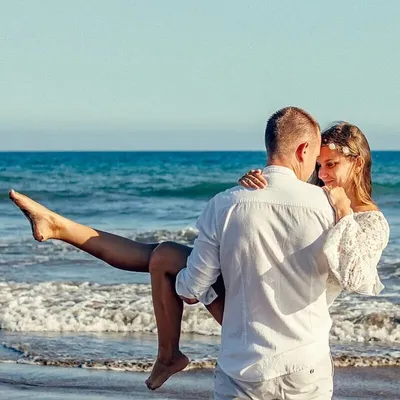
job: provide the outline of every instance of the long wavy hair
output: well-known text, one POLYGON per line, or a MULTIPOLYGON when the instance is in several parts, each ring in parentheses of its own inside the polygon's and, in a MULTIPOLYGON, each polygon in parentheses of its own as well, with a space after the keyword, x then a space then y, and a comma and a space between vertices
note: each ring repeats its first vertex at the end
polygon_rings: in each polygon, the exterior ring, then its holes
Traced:
POLYGON ((372 162, 370 146, 363 132, 356 126, 342 121, 333 125, 322 132, 322 146, 328 146, 341 152, 344 156, 354 158, 354 169, 356 165, 356 161, 360 162, 361 169, 359 173, 353 171, 351 184, 351 188, 358 202, 363 205, 375 204, 372 198, 372 181, 371 174, 372 162))

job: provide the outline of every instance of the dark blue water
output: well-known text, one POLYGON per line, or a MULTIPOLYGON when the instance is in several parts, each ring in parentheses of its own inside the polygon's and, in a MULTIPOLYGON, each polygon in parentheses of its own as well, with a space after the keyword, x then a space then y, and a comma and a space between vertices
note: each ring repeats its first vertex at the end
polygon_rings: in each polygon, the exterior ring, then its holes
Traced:
MULTIPOLYGON (((55 211, 81 223, 143 241, 175 240, 192 245, 197 232, 193 229, 197 217, 209 199, 217 193, 235 185, 239 177, 249 169, 265 166, 265 154, 261 152, 54 152, 24 153, 0 153, 0 323, 5 355, 0 354, 0 358, 13 359, 9 350, 21 357, 52 357, 59 360, 69 354, 72 359, 100 359, 99 354, 106 351, 108 358, 136 358, 150 357, 155 343, 155 329, 148 276, 116 270, 64 243, 53 241, 38 243, 31 238, 29 225, 21 213, 8 199, 8 190, 12 188, 26 194, 55 211), (132 339, 138 344, 132 354, 132 339), (133 333, 151 336, 132 337, 133 333)), ((353 295, 344 296, 331 308, 334 324, 331 337, 337 351, 349 354, 387 354, 398 357, 400 338, 400 161, 400 152, 373 152, 373 184, 374 198, 388 219, 391 229, 391 238, 380 264, 381 275, 386 288, 382 296, 375 298, 365 298, 353 295), (358 342, 364 346, 361 350, 356 347, 358 342)), ((192 307, 186 313, 183 328, 184 332, 196 334, 188 339, 187 350, 194 357, 215 356, 220 330, 200 307, 192 307)))
MULTIPOLYGON (((0 153, 0 215, 9 216, 10 210, 7 200, 7 191, 11 187, 23 192, 56 210, 84 221, 106 223, 116 227, 145 228, 149 226, 183 226, 187 223, 192 224, 207 200, 217 193, 230 187, 235 184, 239 176, 252 167, 262 167, 265 163, 265 154, 260 152, 93 152, 45 153, 0 153)), ((398 209, 400 202, 400 152, 374 152, 373 157, 374 164, 373 175, 375 197, 382 208, 398 209)))

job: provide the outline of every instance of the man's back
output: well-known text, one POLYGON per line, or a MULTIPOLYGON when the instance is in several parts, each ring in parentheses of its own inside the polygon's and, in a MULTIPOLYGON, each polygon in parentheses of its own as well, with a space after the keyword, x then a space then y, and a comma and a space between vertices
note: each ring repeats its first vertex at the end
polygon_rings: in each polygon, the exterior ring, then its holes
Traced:
POLYGON ((269 186, 263 190, 252 191, 241 188, 236 188, 217 195, 214 199, 218 228, 220 265, 226 288, 226 295, 222 334, 222 342, 218 362, 222 370, 232 377, 250 382, 264 380, 300 370, 313 363, 329 349, 328 339, 331 322, 327 307, 325 294, 328 266, 322 252, 326 231, 334 224, 334 213, 321 189, 298 180, 290 169, 279 167, 267 167, 264 171, 269 186))

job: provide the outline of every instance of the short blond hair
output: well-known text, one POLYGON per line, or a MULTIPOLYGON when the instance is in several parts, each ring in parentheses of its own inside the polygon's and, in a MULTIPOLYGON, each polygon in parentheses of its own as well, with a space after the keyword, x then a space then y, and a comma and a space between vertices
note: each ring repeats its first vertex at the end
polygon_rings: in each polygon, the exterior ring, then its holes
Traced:
POLYGON ((299 138, 306 138, 314 143, 320 133, 320 126, 316 120, 306 111, 297 107, 290 106, 281 109, 274 113, 269 119, 266 126, 265 135, 265 144, 268 155, 270 157, 286 155, 293 150, 293 145, 298 142, 299 138))

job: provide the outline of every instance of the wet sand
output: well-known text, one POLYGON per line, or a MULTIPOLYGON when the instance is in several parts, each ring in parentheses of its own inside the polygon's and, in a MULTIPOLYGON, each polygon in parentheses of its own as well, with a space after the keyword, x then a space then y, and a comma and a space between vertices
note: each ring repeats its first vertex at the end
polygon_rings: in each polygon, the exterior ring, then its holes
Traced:
MULTIPOLYGON (((100 400, 155 399, 159 400, 170 399, 182 400, 186 399, 195 400, 212 399, 213 379, 213 372, 209 370, 202 370, 183 372, 173 377, 159 390, 152 392, 147 389, 143 382, 148 377, 147 373, 118 372, 75 368, 48 367, 18 364, 0 364, 0 400, 11 400, 21 399, 56 400, 100 400)), ((337 368, 335 374, 335 400, 400 400, 400 368, 392 367, 380 367, 374 368, 337 368)))

